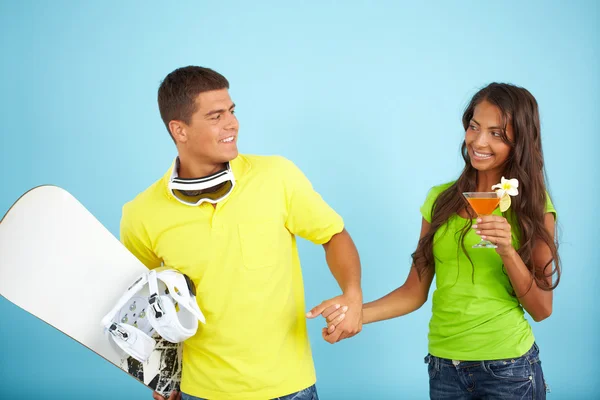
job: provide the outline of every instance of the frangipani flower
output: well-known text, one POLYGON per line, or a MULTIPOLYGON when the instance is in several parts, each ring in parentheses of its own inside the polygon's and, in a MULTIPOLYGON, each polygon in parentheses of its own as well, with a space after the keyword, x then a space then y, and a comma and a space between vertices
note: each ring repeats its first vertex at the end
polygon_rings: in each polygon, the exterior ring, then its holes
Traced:
POLYGON ((499 197, 503 197, 506 192, 509 196, 514 196, 518 195, 518 187, 519 183, 517 179, 505 179, 503 176, 501 179, 501 183, 492 186, 492 190, 497 189, 497 194, 498 192, 499 197))
POLYGON ((511 201, 510 196, 514 196, 518 195, 518 187, 519 183, 517 179, 505 179, 503 176, 501 179, 501 183, 492 186, 492 190, 495 190, 501 199, 500 204, 500 208, 501 212, 505 212, 511 205, 511 201))

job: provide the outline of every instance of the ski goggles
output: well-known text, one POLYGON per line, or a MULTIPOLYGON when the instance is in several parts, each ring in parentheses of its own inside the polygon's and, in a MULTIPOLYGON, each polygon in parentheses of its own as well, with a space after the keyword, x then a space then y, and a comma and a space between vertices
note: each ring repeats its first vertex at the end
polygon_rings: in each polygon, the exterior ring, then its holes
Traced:
POLYGON ((227 198, 235 186, 235 179, 230 164, 226 163, 226 169, 202 178, 179 178, 175 176, 178 164, 175 165, 172 176, 169 182, 168 187, 173 197, 183 204, 191 206, 197 206, 204 202, 214 204, 227 198))

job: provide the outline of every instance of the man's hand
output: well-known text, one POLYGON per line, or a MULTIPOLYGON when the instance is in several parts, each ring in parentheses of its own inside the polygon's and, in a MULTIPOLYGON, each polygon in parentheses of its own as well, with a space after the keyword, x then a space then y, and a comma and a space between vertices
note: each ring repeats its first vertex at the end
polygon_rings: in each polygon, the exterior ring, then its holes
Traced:
MULTIPOLYGON (((168 399, 166 400, 181 400, 181 394, 180 392, 175 390, 176 391, 172 391, 168 399)), ((165 400, 165 398, 155 391, 153 394, 153 399, 156 400, 165 400)))
POLYGON ((328 321, 328 328, 323 328, 322 335, 325 340, 332 344, 355 335, 362 330, 362 293, 348 293, 325 301, 315 307, 307 313, 307 318, 311 319, 322 315, 328 321))

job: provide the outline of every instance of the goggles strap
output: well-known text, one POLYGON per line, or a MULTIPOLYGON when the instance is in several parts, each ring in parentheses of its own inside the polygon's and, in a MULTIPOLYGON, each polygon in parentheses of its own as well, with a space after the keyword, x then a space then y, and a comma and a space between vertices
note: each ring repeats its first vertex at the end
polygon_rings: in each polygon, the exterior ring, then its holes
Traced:
POLYGON ((177 175, 179 164, 179 160, 177 157, 168 185, 169 190, 176 200, 184 204, 191 206, 197 206, 204 202, 215 203, 223 200, 229 196, 235 185, 235 178, 229 162, 226 163, 226 168, 208 176, 200 178, 179 178, 177 175))

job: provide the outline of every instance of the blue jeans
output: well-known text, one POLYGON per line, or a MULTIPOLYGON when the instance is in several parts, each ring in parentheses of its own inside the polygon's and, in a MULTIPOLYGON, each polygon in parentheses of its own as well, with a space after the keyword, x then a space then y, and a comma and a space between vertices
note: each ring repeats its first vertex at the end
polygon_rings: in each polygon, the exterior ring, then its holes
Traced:
POLYGON ((546 399, 546 386, 539 357, 539 347, 534 343, 530 350, 521 357, 513 359, 482 361, 455 361, 436 357, 430 354, 425 357, 425 361, 428 365, 430 388, 430 396, 431 400, 448 399, 458 400, 467 399, 546 399))
MULTIPOLYGON (((319 400, 317 392, 316 385, 313 385, 309 387, 300 391, 273 399, 274 400, 319 400)), ((181 400, 208 400, 189 395, 182 392, 181 395, 181 400)))

